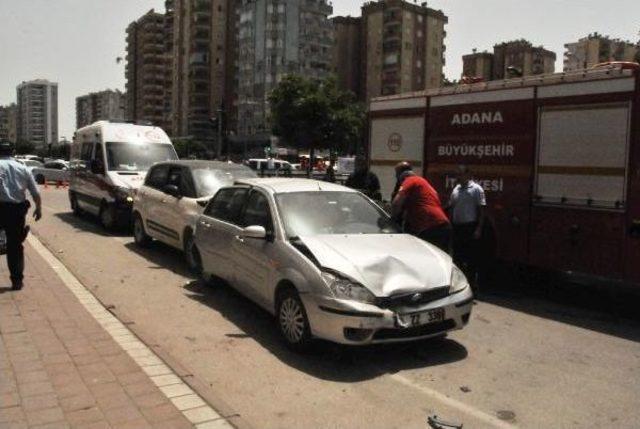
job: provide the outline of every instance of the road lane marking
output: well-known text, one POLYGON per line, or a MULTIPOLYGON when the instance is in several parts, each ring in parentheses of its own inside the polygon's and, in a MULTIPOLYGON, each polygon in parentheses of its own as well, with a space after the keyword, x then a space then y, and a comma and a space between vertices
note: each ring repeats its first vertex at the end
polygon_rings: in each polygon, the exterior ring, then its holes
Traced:
POLYGON ((509 423, 467 404, 447 396, 442 393, 424 386, 415 383, 409 379, 399 374, 393 374, 388 377, 408 387, 415 389, 439 402, 443 403, 443 404, 475 418, 496 428, 503 429, 517 429, 517 426, 509 423))
POLYGON ((180 411, 197 429, 213 427, 221 429, 233 429, 232 425, 211 407, 176 374, 150 349, 143 343, 97 300, 93 294, 34 236, 30 235, 27 240, 34 249, 56 273, 63 283, 76 297, 83 306, 109 334, 115 342, 129 354, 151 380, 172 403, 187 404, 194 404, 194 406, 180 411))

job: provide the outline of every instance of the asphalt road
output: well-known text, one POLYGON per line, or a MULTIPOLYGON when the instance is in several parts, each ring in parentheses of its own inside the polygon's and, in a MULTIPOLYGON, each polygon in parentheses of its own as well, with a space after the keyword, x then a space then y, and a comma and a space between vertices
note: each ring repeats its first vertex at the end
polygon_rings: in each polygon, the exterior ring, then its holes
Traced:
POLYGON ((465 428, 505 427, 552 428, 633 428, 640 422, 640 323, 612 317, 607 307, 600 310, 555 303, 550 300, 500 292, 485 297, 475 305, 470 325, 464 330, 452 334, 443 342, 424 341, 410 344, 352 348, 323 343, 307 356, 291 353, 282 345, 271 317, 226 285, 202 285, 187 274, 181 253, 156 243, 148 249, 138 249, 127 234, 105 234, 92 217, 76 218, 70 213, 66 190, 44 189, 44 219, 32 227, 36 235, 98 298, 128 324, 137 328, 142 340, 181 366, 187 378, 199 381, 201 388, 239 415, 245 425, 256 428, 426 428, 429 414, 463 424, 465 428))

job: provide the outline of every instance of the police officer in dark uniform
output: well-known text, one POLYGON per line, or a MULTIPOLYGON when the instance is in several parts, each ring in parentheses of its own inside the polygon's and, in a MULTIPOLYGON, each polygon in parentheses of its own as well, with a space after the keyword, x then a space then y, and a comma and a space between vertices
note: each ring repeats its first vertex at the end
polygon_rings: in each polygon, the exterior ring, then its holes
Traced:
POLYGON ((360 191, 375 201, 381 201, 382 199, 380 188, 380 183, 378 177, 372 172, 369 169, 366 158, 362 156, 357 156, 355 160, 355 171, 350 175, 345 183, 346 186, 360 191))
POLYGON ((36 205, 33 215, 37 222, 42 216, 41 205, 41 198, 34 179, 27 167, 12 157, 13 151, 12 145, 4 140, 0 144, 0 228, 5 230, 7 241, 7 259, 13 290, 20 290, 23 286, 24 256, 23 251, 23 243, 28 232, 26 224, 26 217, 30 204, 26 197, 26 191, 28 190, 36 205))

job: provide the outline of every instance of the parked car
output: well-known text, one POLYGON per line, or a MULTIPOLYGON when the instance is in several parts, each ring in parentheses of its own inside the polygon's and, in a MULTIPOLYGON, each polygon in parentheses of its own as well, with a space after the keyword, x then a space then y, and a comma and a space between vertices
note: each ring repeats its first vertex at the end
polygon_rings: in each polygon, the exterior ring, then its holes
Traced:
POLYGON ((469 321, 473 296, 464 274, 454 265, 450 256, 422 240, 400 232, 387 214, 361 193, 339 185, 315 180, 273 178, 269 179, 244 179, 219 191, 206 207, 196 226, 193 253, 205 277, 219 277, 277 317, 279 330, 289 346, 296 349, 303 348, 315 337, 346 344, 364 344, 412 340, 442 335, 449 331, 463 328, 469 321))
POLYGON ((145 246, 153 238, 184 251, 187 262, 191 269, 198 269, 193 256, 193 234, 197 219, 212 196, 222 187, 232 185, 235 179, 257 177, 255 173, 246 166, 216 161, 185 161, 160 162, 150 169, 144 184, 138 191, 134 198, 133 211, 133 226, 135 243, 145 246))
POLYGON ((36 183, 41 184, 45 184, 45 182, 68 182, 70 177, 69 170, 69 165, 67 161, 61 160, 52 160, 44 163, 43 167, 34 167, 31 172, 35 179, 36 183))
POLYGON ((32 172, 34 168, 41 168, 45 165, 44 164, 34 159, 28 159, 16 158, 16 160, 26 166, 29 171, 32 172))
POLYGON ((85 212, 98 216, 103 227, 108 230, 118 226, 130 226, 134 194, 142 184, 149 168, 156 162, 177 160, 178 156, 167 134, 159 127, 112 121, 99 121, 75 131, 71 150, 71 180, 69 190, 69 198, 71 207, 76 216, 85 212))
POLYGON ((276 159, 262 159, 252 158, 247 161, 246 164, 248 166, 253 170, 261 171, 263 170, 272 171, 283 170, 287 170, 291 171, 293 168, 291 164, 288 161, 276 159), (271 166, 269 165, 271 160, 271 166))

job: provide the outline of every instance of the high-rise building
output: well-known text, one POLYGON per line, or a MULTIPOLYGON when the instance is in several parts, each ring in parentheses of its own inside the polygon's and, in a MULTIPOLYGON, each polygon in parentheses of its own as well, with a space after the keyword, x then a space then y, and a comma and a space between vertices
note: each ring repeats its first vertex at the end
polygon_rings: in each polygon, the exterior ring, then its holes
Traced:
POLYGON ((334 31, 334 43, 332 61, 332 72, 335 74, 339 88, 343 90, 348 90, 352 92, 359 98, 361 98, 362 58, 362 19, 358 17, 345 17, 339 16, 331 19, 334 31))
POLYGON ((522 39, 494 45, 493 80, 503 79, 519 75, 524 76, 553 73, 555 69, 556 54, 539 46, 534 46, 527 40, 522 39))
POLYGON ((0 140, 7 140, 15 144, 17 141, 17 107, 15 103, 5 106, 0 106, 0 140))
POLYGON ((172 94, 172 130, 174 136, 191 137, 198 141, 212 144, 218 140, 217 130, 212 126, 211 119, 220 116, 220 110, 230 110, 232 106, 225 106, 225 99, 227 88, 227 46, 229 7, 232 2, 228 0, 171 0, 173 25, 172 94))
POLYGON ((76 98, 76 127, 79 128, 83 127, 99 120, 125 120, 125 97, 123 93, 118 90, 105 90, 105 91, 90 93, 76 98))
POLYGON ((635 61, 640 52, 640 46, 631 42, 618 39, 614 39, 594 33, 580 39, 574 43, 569 43, 565 44, 564 62, 564 71, 570 71, 588 68, 599 63, 614 61, 635 61))
POLYGON ((486 52, 475 52, 463 56, 463 69, 462 76, 469 78, 480 78, 484 80, 497 80, 517 77, 551 73, 555 71, 556 54, 540 46, 536 47, 526 40, 521 39, 502 43, 495 45, 493 53, 486 52))
POLYGON ((58 84, 44 79, 39 79, 21 83, 17 88, 17 106, 18 112, 17 117, 18 121, 17 128, 17 142, 29 142, 40 148, 44 147, 50 144, 57 144, 58 140, 58 84))
POLYGON ((448 21, 443 12, 428 8, 425 3, 418 5, 401 0, 381 0, 367 3, 362 6, 362 12, 365 64, 364 68, 363 91, 367 99, 382 95, 389 95, 440 87, 443 81, 444 53, 446 49, 444 42, 446 35, 444 28, 448 21))
POLYGON ((463 68, 462 77, 479 78, 485 80, 492 80, 493 72, 493 65, 494 57, 492 53, 486 52, 473 52, 472 54, 464 55, 463 58, 463 68))
POLYGON ((332 60, 333 32, 329 17, 334 9, 327 0, 284 0, 277 2, 269 0, 238 0, 238 99, 237 103, 238 117, 237 131, 241 139, 262 141, 270 137, 268 94, 286 74, 298 74, 314 79, 321 79, 329 76, 332 60))
POLYGON ((126 107, 125 112, 127 120, 140 121, 147 121, 168 130, 168 113, 166 109, 167 73, 168 61, 165 43, 165 17, 152 9, 136 21, 131 23, 127 28, 126 84, 126 107))

